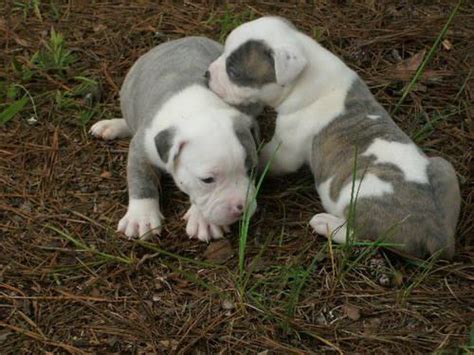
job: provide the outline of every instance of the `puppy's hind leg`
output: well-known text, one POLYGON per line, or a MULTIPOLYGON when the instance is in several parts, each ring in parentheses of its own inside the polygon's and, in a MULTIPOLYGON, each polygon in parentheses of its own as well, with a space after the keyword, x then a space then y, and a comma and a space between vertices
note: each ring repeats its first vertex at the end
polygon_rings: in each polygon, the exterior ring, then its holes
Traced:
POLYGON ((102 120, 97 122, 90 128, 89 132, 97 138, 101 138, 105 140, 110 140, 118 138, 122 138, 131 137, 132 133, 127 125, 125 119, 109 119, 107 120, 102 120))
POLYGON ((445 222, 450 231, 454 234, 460 211, 461 198, 458 179, 457 178, 456 173, 452 165, 444 159, 440 157, 430 158, 430 165, 428 169, 432 186, 438 203, 439 203, 445 218, 445 222))
POLYGON ((447 234, 445 235, 441 234, 433 237, 428 244, 428 248, 432 254, 441 249, 444 249, 443 256, 449 259, 454 255, 454 236, 460 212, 461 198, 459 183, 453 166, 447 161, 440 157, 434 157, 430 159, 430 164, 428 168, 428 172, 435 199, 443 219, 447 234))
POLYGON ((320 213, 313 216, 309 223, 310 225, 316 233, 324 236, 329 239, 330 237, 335 243, 342 244, 346 243, 347 230, 346 225, 346 221, 339 217, 326 213, 320 213))

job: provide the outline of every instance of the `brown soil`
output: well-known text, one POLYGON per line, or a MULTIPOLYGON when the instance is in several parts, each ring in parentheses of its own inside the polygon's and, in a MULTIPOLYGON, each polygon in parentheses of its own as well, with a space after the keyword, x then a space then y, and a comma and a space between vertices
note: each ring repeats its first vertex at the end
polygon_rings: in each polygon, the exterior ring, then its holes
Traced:
MULTIPOLYGON (((322 210, 309 173, 302 172, 287 178, 267 180, 259 200, 259 210, 251 222, 246 257, 247 277, 238 277, 238 225, 232 230, 229 243, 206 252, 206 245, 186 238, 182 217, 189 203, 168 178, 163 183, 162 207, 167 220, 162 235, 147 246, 129 241, 113 231, 127 207, 125 170, 128 141, 104 142, 93 139, 79 122, 80 112, 88 109, 88 99, 75 95, 76 109, 58 107, 54 93, 72 91, 80 74, 100 81, 102 90, 94 95, 99 112, 92 120, 119 116, 118 90, 130 65, 151 47, 166 40, 199 33, 216 39, 225 37, 225 29, 254 16, 273 14, 284 16, 342 58, 366 80, 381 103, 389 110, 394 108, 413 73, 413 57, 424 49, 428 52, 457 2, 450 1, 331 1, 257 2, 226 6, 218 1, 187 2, 119 1, 76 2, 46 1, 39 8, 41 16, 8 0, 0 8, 0 81, 23 84, 35 99, 38 122, 31 126, 26 120, 35 113, 31 104, 0 130, 0 353, 47 352, 119 352, 238 353, 242 352, 299 353, 328 352, 351 353, 425 353, 442 350, 453 354, 473 342, 474 298, 473 234, 474 179, 472 159, 474 4, 465 0, 422 78, 394 118, 405 131, 413 135, 427 125, 426 121, 442 116, 418 143, 429 155, 441 155, 453 163, 460 177, 463 202, 457 237, 457 255, 452 262, 437 262, 424 267, 384 252, 360 248, 350 252, 327 246, 325 239, 313 236, 306 224, 313 214, 322 210), (62 76, 33 68, 34 76, 27 80, 19 78, 12 68, 13 58, 28 68, 31 56, 48 41, 51 27, 64 35, 67 47, 79 58, 62 76), (89 249, 74 244, 66 235, 84 242, 89 249), (214 264, 216 250, 225 256, 220 264, 214 264), (199 262, 210 257, 212 265, 199 262)), ((267 112, 261 123, 267 136, 271 134, 272 114, 267 112)))

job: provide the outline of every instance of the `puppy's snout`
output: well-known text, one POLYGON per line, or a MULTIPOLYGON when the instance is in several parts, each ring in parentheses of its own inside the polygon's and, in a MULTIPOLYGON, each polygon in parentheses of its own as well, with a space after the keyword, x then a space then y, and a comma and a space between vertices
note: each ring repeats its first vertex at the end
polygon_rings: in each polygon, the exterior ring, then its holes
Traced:
POLYGON ((240 218, 243 214, 244 210, 244 206, 242 202, 238 202, 230 206, 230 211, 233 217, 236 218, 240 218))

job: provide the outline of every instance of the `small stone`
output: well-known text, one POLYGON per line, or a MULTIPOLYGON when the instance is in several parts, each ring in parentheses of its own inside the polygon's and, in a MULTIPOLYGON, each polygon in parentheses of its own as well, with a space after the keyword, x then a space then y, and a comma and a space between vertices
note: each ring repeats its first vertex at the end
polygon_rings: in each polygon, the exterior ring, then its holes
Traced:
POLYGON ((446 39, 442 41, 442 44, 444 48, 448 51, 452 49, 453 46, 451 42, 447 39, 446 39))
POLYGON ((25 121, 30 125, 37 125, 35 124, 39 121, 35 118, 37 117, 32 116, 25 121))
POLYGON ((388 275, 386 274, 382 274, 378 279, 378 283, 382 286, 386 287, 390 286, 390 279, 388 275))
POLYGON ((234 302, 231 301, 226 299, 227 300, 224 300, 222 304, 222 308, 225 310, 231 310, 235 309, 235 305, 234 302))
POLYGON ((169 340, 163 340, 159 342, 160 345, 166 348, 174 351, 175 350, 176 350, 179 344, 178 341, 171 339, 169 340))

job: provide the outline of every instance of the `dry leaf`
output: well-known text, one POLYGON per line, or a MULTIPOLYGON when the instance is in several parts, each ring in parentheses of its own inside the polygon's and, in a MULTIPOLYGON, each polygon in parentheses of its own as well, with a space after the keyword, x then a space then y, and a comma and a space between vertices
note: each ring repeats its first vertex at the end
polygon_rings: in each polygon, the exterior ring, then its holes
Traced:
POLYGON ((426 52, 425 48, 423 50, 419 52, 413 56, 398 63, 395 68, 393 73, 396 78, 402 80, 410 80, 422 62, 426 52))
POLYGON ((108 27, 106 25, 102 24, 98 23, 100 24, 98 24, 93 27, 93 31, 95 32, 99 32, 104 30, 108 27))
MULTIPOLYGON (((389 76, 395 80, 410 81, 414 76, 417 70, 421 64, 424 58, 426 53, 425 48, 411 57, 400 62, 396 64, 393 68, 389 69, 389 76)), ((423 80, 436 81, 445 76, 451 75, 450 71, 442 70, 433 70, 425 68, 422 74, 420 79, 423 80)), ((420 86, 418 91, 423 91, 424 87, 420 86)))
POLYGON ((357 307, 353 305, 349 304, 345 304, 342 308, 344 315, 351 319, 352 320, 356 321, 360 319, 361 317, 360 309, 357 307))
POLYGON ((103 178, 107 179, 112 177, 112 173, 108 171, 105 171, 101 173, 100 176, 102 178, 103 178))
POLYGON ((234 252, 228 239, 223 239, 221 240, 210 243, 205 252, 204 253, 205 260, 219 263, 223 263, 234 255, 234 252))

